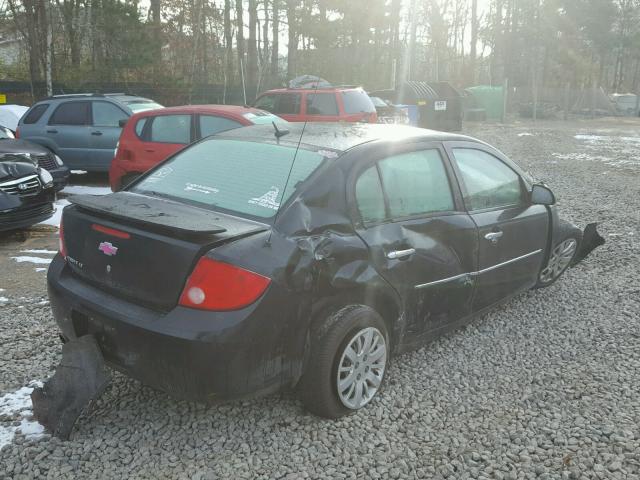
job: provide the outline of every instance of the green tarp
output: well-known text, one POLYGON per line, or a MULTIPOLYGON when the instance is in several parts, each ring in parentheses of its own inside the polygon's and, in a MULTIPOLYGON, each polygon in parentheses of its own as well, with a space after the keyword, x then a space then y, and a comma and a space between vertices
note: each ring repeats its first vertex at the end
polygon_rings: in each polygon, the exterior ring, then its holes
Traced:
POLYGON ((504 98, 502 86, 496 87, 483 85, 466 88, 466 91, 473 95, 476 107, 484 109, 486 112, 486 118, 497 120, 501 119, 503 111, 503 104, 504 98))

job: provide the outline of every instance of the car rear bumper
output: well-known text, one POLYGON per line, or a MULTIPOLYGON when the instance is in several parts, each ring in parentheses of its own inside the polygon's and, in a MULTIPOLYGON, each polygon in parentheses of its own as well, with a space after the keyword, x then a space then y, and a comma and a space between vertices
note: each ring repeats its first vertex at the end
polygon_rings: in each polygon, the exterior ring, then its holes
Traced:
POLYGON ((64 338, 70 340, 87 334, 94 335, 107 363, 116 369, 146 384, 166 392, 176 398, 192 400, 202 400, 236 398, 271 392, 291 383, 299 371, 301 361, 296 354, 286 348, 288 334, 282 334, 282 324, 274 325, 262 314, 264 310, 278 312, 280 319, 286 318, 288 309, 276 308, 283 298, 263 298, 251 306, 241 310, 229 312, 206 312, 178 306, 168 312, 157 312, 106 293, 80 279, 72 273, 61 256, 57 254, 48 271, 48 291, 53 314, 64 338))

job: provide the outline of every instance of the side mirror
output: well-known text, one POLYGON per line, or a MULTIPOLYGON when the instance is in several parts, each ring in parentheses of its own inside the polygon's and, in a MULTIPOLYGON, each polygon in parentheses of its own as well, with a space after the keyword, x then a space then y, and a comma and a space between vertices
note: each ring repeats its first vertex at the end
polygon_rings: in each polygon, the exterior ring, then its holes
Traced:
POLYGON ((553 205, 557 202, 553 193, 549 188, 544 185, 540 184, 534 184, 531 193, 531 200, 532 204, 543 205, 553 205))
POLYGON ((129 119, 120 119, 118 124, 120 128, 122 128, 127 124, 128 120, 129 119))

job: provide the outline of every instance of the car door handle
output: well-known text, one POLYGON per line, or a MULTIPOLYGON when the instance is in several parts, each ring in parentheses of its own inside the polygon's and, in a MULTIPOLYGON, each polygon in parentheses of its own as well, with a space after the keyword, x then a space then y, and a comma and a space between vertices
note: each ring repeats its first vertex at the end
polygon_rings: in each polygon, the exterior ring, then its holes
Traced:
POLYGON ((102 132, 100 131, 93 131, 92 130, 91 135, 100 136, 102 135, 102 132))
POLYGON ((492 232, 488 233, 485 235, 485 239, 489 240, 492 244, 497 244, 499 240, 503 235, 503 231, 498 231, 496 232, 492 232))
POLYGON ((55 129, 49 129, 45 131, 48 133, 57 133, 59 132, 55 129))
POLYGON ((405 258, 414 254, 416 249, 412 248, 408 248, 410 249, 392 251, 387 253, 387 258, 390 259, 400 259, 405 258))

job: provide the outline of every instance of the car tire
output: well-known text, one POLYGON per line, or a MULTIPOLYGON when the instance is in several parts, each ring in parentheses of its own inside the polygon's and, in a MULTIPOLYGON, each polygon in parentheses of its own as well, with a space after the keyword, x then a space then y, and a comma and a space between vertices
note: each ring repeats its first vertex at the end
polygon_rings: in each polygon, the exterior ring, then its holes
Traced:
POLYGON ((378 313, 364 305, 352 305, 343 308, 328 316, 311 330, 310 352, 304 372, 298 386, 299 397, 308 411, 321 417, 335 419, 356 411, 370 403, 382 387, 390 359, 390 343, 385 323, 378 313))
POLYGON ((123 189, 131 183, 141 176, 141 174, 139 173, 128 173, 121 178, 120 182, 119 191, 123 189))
POLYGON ((537 282, 534 288, 544 288, 550 286, 558 280, 562 275, 572 264, 575 257, 579 250, 582 239, 582 232, 567 222, 560 222, 560 228, 562 233, 555 239, 555 243, 550 253, 546 263, 539 273, 537 282))

